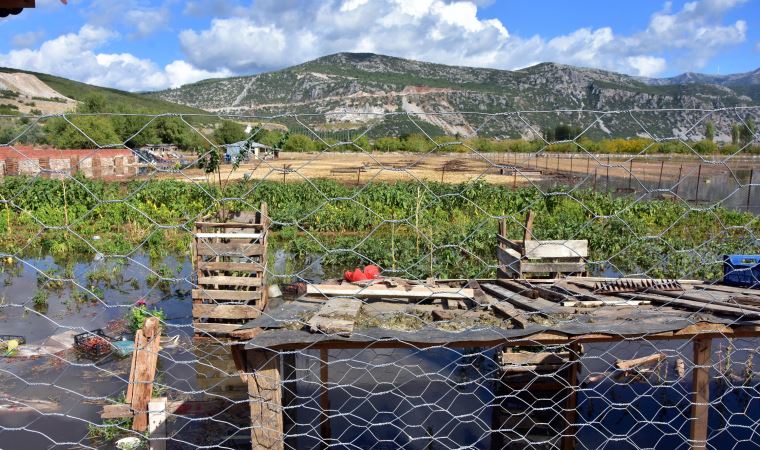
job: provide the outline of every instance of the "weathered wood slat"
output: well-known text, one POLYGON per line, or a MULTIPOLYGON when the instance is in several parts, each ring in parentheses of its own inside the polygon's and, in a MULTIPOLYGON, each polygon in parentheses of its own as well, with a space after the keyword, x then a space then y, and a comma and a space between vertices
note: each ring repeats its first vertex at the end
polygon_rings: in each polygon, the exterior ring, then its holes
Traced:
POLYGON ((202 261, 197 264, 200 271, 222 271, 243 272, 256 273, 264 270, 264 265, 256 262, 247 262, 243 263, 237 262, 208 262, 202 261))
POLYGON ((459 288, 415 286, 408 289, 402 288, 385 288, 377 286, 362 287, 349 284, 344 285, 322 284, 307 284, 307 294, 321 295, 326 296, 348 296, 358 298, 389 297, 420 299, 470 299, 474 298, 474 290, 470 288, 459 288))
POLYGON ((260 244, 242 243, 215 243, 199 240, 196 246, 196 252, 198 256, 242 256, 246 257, 262 255, 264 250, 264 246, 260 244))
POLYGON ((321 332, 327 334, 351 335, 356 317, 358 315, 362 305, 361 301, 357 299, 341 298, 332 298, 323 304, 319 311, 307 322, 312 332, 321 332))
POLYGON ((251 444, 253 449, 284 450, 284 433, 280 364, 279 358, 276 353, 263 351, 250 352, 249 361, 251 374, 248 378, 248 387, 251 423, 251 444))
POLYGON ((192 313, 194 318, 232 319, 253 319, 258 318, 261 314, 260 309, 253 305, 236 305, 214 304, 206 304, 194 303, 192 307, 192 313))
POLYGON ((497 279, 496 283, 505 288, 509 290, 520 294, 533 299, 539 298, 539 292, 535 289, 526 286, 512 280, 502 279, 497 279))
POLYGON ((497 248, 497 258, 500 263, 506 265, 516 265, 513 267, 517 267, 516 264, 518 264, 520 260, 520 256, 518 252, 511 249, 507 249, 497 248))
POLYGON ((716 291, 730 293, 747 295, 760 297, 760 290, 756 290, 736 287, 730 286, 714 285, 708 284, 698 285, 694 286, 694 289, 703 290, 716 291))
POLYGON ((508 302, 517 307, 527 311, 538 312, 554 312, 563 309, 556 304, 543 299, 531 299, 522 295, 515 293, 495 284, 487 283, 481 283, 481 288, 498 299, 508 302))
MULTIPOLYGON (((170 414, 193 415, 211 415, 228 406, 229 402, 225 400, 214 399, 212 400, 195 400, 171 401, 167 402, 166 412, 170 414)), ((129 404, 110 404, 104 405, 100 415, 101 419, 129 418, 133 415, 129 404)))
POLYGON ((499 244, 502 244, 507 247, 514 251, 518 252, 518 255, 522 251, 521 242, 523 241, 514 241, 507 238, 501 235, 497 234, 496 236, 499 244))
POLYGON ((722 304, 752 311, 760 312, 760 307, 752 305, 742 304, 726 299, 710 298, 710 293, 703 291, 708 297, 703 297, 696 295, 681 292, 667 291, 656 289, 648 289, 643 292, 679 299, 688 300, 713 304, 722 304))
POLYGON ((195 238, 210 239, 238 239, 255 240, 260 239, 264 235, 261 233, 249 233, 239 232, 241 233, 233 232, 224 233, 204 232, 195 233, 195 238))
POLYGON ((228 334, 234 331, 242 326, 241 324, 219 323, 203 323, 195 321, 193 323, 193 327, 197 333, 220 334, 228 334))
POLYGON ((227 276, 208 276, 204 277, 199 277, 197 283, 198 285, 239 286, 250 286, 254 287, 261 286, 263 280, 259 277, 249 277, 227 276))
POLYGON ((654 304, 664 305, 674 307, 681 307, 693 311, 704 311, 752 320, 760 319, 760 313, 748 310, 743 310, 738 307, 728 306, 720 304, 679 299, 650 294, 616 293, 615 295, 625 298, 637 300, 647 300, 654 304))
POLYGON ((215 300, 227 300, 246 301, 257 300, 261 298, 261 291, 242 291, 222 290, 200 289, 192 289, 192 299, 215 300))
POLYGON ((549 241, 529 240, 524 243, 525 249, 525 257, 529 259, 554 258, 583 258, 588 257, 588 240, 549 241))
POLYGON ((538 273, 551 273, 553 272, 560 273, 585 272, 585 263, 581 262, 522 262, 521 267, 523 273, 529 272, 538 273))
POLYGON ((542 297, 548 300, 555 302, 571 302, 576 300, 573 297, 560 293, 546 287, 531 283, 527 281, 523 281, 521 284, 528 286, 532 289, 536 291, 542 297))
POLYGON ((515 308, 510 303, 503 301, 493 301, 490 305, 495 312, 504 316, 512 321, 516 328, 525 329, 528 324, 528 320, 524 317, 523 313, 515 308))
POLYGON ((261 223, 249 223, 227 222, 222 223, 218 222, 196 222, 195 225, 200 228, 242 228, 240 229, 249 228, 263 228, 264 225, 261 223))

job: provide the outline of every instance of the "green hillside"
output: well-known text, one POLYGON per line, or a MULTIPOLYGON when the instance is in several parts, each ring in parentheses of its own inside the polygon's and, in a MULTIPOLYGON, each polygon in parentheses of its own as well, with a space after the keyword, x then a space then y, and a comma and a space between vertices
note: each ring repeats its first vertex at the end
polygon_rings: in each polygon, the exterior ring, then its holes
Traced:
POLYGON ((96 93, 102 94, 110 104, 119 105, 128 110, 153 113, 205 113, 200 109, 138 94, 115 89, 96 86, 67 79, 47 74, 9 68, 0 67, 0 72, 7 73, 27 73, 35 76, 44 83, 61 94, 74 100, 81 101, 89 94, 96 93))

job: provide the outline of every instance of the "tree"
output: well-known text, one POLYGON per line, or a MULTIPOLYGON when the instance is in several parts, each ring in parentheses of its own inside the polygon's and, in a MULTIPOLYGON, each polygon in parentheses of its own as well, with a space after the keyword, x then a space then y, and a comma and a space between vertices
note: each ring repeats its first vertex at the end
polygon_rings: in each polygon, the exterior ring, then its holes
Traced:
POLYGON ((746 145, 753 141, 755 137, 756 129, 755 125, 751 118, 752 117, 747 117, 744 124, 741 128, 741 142, 746 145))
POLYGON ((708 121, 705 126, 705 140, 712 142, 714 140, 715 134, 715 128, 713 122, 709 121, 708 121))
POLYGON ((544 130, 544 138, 547 142, 551 142, 555 141, 555 128, 548 128, 544 130))
POLYGON ((90 148, 121 143, 122 139, 118 135, 113 127, 113 123, 108 117, 98 116, 77 116, 70 119, 74 127, 62 118, 53 118, 45 125, 45 131, 51 144, 59 148, 65 149, 78 148, 90 148))
POLYGON ((303 134, 296 133, 294 134, 290 134, 282 147, 284 151, 289 151, 300 152, 298 151, 306 152, 313 151, 315 147, 313 141, 307 136, 303 134))
POLYGON ((112 112, 115 110, 107 111, 107 107, 108 103, 106 97, 101 93, 97 92, 93 92, 86 95, 83 99, 81 104, 77 108, 78 112, 85 113, 95 113, 112 112))
POLYGON ((234 121, 225 120, 221 124, 213 133, 213 137, 217 144, 231 144, 245 140, 247 136, 244 127, 240 124, 234 121))
POLYGON ((732 124, 731 133, 732 144, 736 146, 739 142, 740 137, 741 133, 740 125, 736 123, 732 124))
POLYGON ((555 127, 554 134, 556 141, 563 141, 572 139, 571 133, 572 135, 572 130, 570 126, 564 124, 560 124, 555 127))

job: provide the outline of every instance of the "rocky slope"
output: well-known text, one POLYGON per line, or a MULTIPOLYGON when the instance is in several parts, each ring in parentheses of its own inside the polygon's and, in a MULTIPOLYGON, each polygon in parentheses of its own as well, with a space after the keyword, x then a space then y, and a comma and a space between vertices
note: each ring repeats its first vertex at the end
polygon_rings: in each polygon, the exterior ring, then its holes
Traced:
MULTIPOLYGON (((706 114, 698 111, 760 104, 758 79, 760 71, 724 77, 692 74, 666 79, 644 79, 601 70, 546 63, 515 71, 449 66, 372 54, 341 53, 324 57, 283 70, 250 76, 207 80, 169 90, 147 94, 152 97, 207 110, 265 116, 287 113, 307 114, 301 121, 319 129, 371 128, 370 133, 376 135, 405 133, 423 130, 432 133, 530 138, 543 128, 562 123, 589 128, 588 134, 600 136, 625 136, 654 134, 659 137, 696 137, 704 128, 700 121, 706 114), (553 111, 558 110, 584 110, 580 112, 527 112, 517 115, 517 111, 553 111)), ((737 120, 736 112, 713 113, 710 118, 716 125, 718 138, 728 139, 731 124, 737 120)), ((756 108, 741 113, 757 115, 756 108)))

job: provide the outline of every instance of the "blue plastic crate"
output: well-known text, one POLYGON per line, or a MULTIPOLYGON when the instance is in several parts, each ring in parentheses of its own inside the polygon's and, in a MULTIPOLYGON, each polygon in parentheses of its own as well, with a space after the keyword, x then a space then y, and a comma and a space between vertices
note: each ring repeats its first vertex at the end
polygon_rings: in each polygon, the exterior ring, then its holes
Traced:
POLYGON ((760 288, 760 255, 724 255, 724 272, 723 283, 736 286, 756 288, 760 288))

